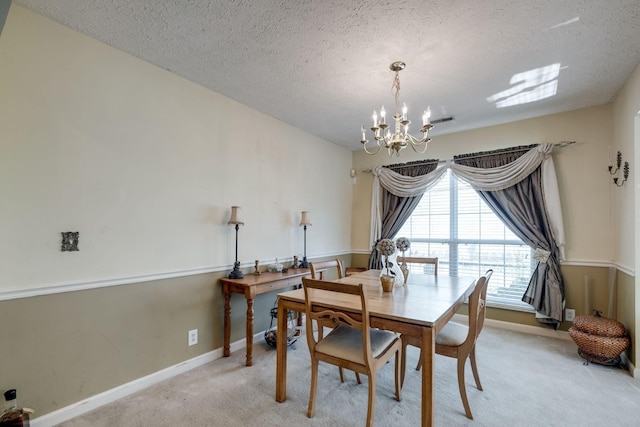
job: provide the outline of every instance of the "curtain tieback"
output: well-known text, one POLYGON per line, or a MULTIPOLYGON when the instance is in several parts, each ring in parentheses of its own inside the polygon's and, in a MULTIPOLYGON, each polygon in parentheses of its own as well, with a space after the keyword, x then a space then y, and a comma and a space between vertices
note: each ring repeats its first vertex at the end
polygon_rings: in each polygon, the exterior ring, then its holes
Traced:
POLYGON ((546 263, 550 255, 550 251, 545 250, 540 248, 536 248, 536 249, 533 256, 534 259, 539 262, 546 263))

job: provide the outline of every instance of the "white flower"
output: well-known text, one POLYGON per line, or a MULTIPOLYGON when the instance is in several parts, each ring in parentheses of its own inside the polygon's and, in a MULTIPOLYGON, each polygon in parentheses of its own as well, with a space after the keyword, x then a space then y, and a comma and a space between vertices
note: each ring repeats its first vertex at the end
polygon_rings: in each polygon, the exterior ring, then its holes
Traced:
POLYGON ((382 239, 377 243, 376 248, 377 250, 380 254, 385 256, 389 256, 394 254, 396 249, 395 246, 394 242, 390 239, 382 239))
POLYGON ((408 238, 404 237, 399 237, 396 241, 396 246, 399 250, 403 252, 409 249, 410 247, 410 242, 408 238))

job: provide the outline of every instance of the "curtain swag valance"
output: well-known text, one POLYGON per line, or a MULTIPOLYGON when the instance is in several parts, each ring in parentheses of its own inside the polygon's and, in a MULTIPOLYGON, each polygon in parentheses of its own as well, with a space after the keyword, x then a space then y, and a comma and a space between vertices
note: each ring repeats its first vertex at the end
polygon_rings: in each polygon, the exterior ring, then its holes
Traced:
POLYGON ((504 189, 516 184, 529 175, 545 160, 549 159, 553 148, 553 144, 543 144, 533 148, 513 162, 503 166, 488 169, 471 167, 457 164, 450 160, 431 173, 415 177, 411 177, 399 174, 388 168, 379 166, 373 169, 374 180, 378 178, 379 184, 391 193, 401 197, 412 197, 422 194, 438 182, 447 170, 451 169, 454 174, 471 185, 474 190, 487 191, 494 191, 504 189))
POLYGON ((496 191, 511 187, 521 181, 542 165, 543 188, 546 205, 555 240, 559 250, 561 260, 564 260, 564 233, 558 188, 554 165, 551 155, 555 144, 540 144, 531 149, 514 161, 503 166, 492 168, 478 168, 456 164, 455 161, 449 160, 432 172, 420 176, 412 177, 399 174, 388 168, 379 166, 373 169, 373 179, 371 217, 371 243, 372 247, 381 236, 382 227, 380 197, 381 187, 393 194, 400 197, 413 197, 423 194, 438 183, 449 168, 459 178, 469 183, 474 190, 481 191, 496 191))

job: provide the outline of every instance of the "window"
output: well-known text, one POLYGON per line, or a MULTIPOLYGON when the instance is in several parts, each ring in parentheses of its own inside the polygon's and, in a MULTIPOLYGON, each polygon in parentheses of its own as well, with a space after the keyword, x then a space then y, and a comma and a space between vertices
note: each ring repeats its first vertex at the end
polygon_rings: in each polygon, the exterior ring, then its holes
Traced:
POLYGON ((396 237, 405 236, 411 240, 411 256, 439 257, 439 274, 447 274, 453 276, 471 276, 478 277, 490 268, 494 269, 487 292, 487 305, 497 307, 526 311, 535 311, 530 305, 521 301, 532 273, 537 264, 533 259, 533 250, 512 233, 490 209, 470 185, 454 176, 449 170, 440 182, 425 194, 407 222, 403 226, 396 237))

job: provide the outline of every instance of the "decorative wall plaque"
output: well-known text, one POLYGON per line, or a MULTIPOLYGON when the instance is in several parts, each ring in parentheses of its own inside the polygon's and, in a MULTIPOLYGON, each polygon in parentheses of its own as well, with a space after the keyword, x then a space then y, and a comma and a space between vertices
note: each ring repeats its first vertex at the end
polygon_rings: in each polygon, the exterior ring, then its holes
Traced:
POLYGON ((79 232, 62 232, 62 238, 61 251, 79 251, 78 245, 79 241, 79 232))

